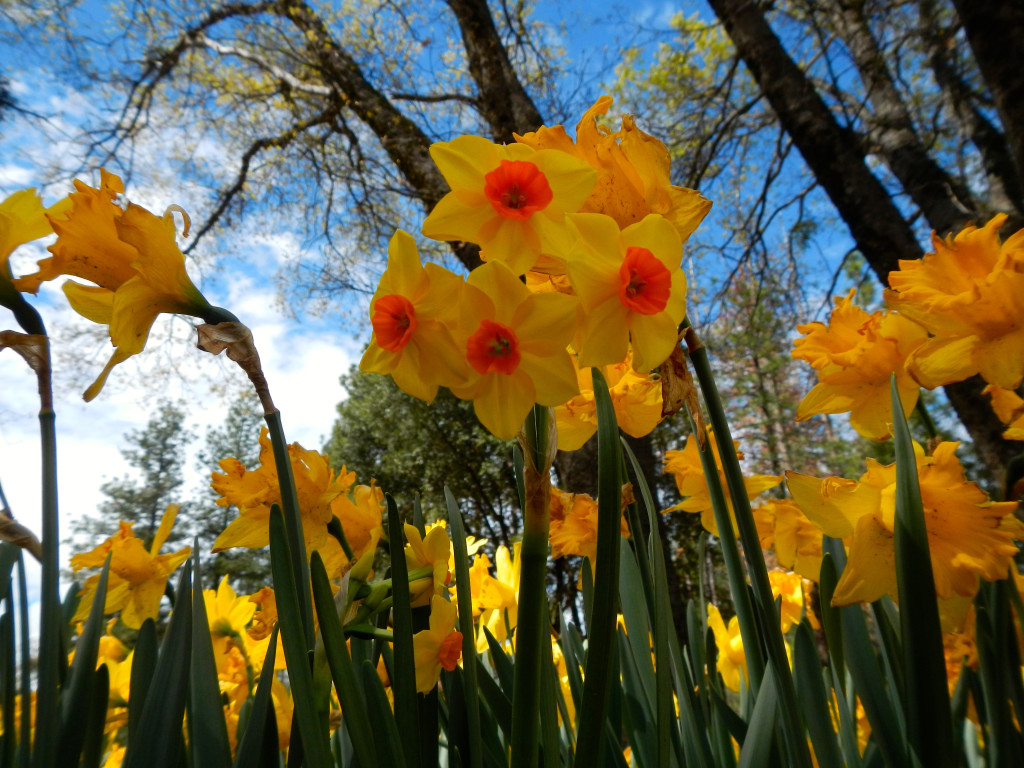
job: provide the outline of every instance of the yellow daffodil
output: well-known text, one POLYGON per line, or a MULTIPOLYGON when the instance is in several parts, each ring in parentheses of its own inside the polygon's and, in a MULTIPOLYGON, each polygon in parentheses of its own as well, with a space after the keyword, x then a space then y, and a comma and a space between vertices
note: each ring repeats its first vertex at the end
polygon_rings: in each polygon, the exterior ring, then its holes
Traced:
POLYGON ((52 234, 53 230, 48 217, 58 215, 70 206, 70 201, 64 200, 48 209, 44 208, 41 200, 35 190, 30 188, 13 193, 0 204, 0 305, 7 306, 14 302, 20 301, 19 291, 26 290, 18 281, 14 281, 8 258, 17 247, 29 242, 52 234))
POLYGON ((520 582, 521 564, 520 557, 521 543, 514 543, 511 553, 506 546, 499 546, 495 553, 495 577, 488 576, 482 580, 479 599, 481 611, 477 644, 478 650, 486 650, 488 646, 483 630, 485 626, 500 644, 512 639, 509 633, 516 629, 518 618, 518 601, 520 582))
POLYGON ((384 491, 371 481, 371 485, 356 485, 347 493, 339 496, 331 502, 331 511, 339 519, 347 541, 353 552, 353 560, 357 560, 366 553, 375 550, 383 533, 384 491))
POLYGON ((930 388, 962 380, 979 372, 988 383, 1007 389, 1016 389, 1024 377, 1024 231, 1019 231, 1000 243, 998 233, 1007 218, 1002 214, 993 217, 982 229, 971 226, 944 240, 933 235, 934 251, 917 260, 900 260, 900 270, 890 273, 889 282, 892 289, 884 293, 889 306, 923 325, 934 337, 916 349, 908 360, 908 369, 921 385, 930 388))
POLYGON ((637 371, 646 372, 658 366, 670 355, 678 340, 678 326, 685 315, 686 277, 680 268, 681 242, 677 232, 663 216, 651 215, 621 231, 613 218, 600 214, 572 214, 567 219, 580 238, 567 259, 568 274, 580 301, 582 320, 577 345, 580 367, 616 364, 623 360, 632 344, 633 366, 637 371))
POLYGON ((517 276, 526 273, 544 253, 561 255, 568 244, 563 219, 564 213, 578 211, 593 187, 597 175, 586 163, 566 153, 548 150, 536 151, 522 144, 503 146, 475 136, 463 136, 452 141, 432 144, 431 156, 452 190, 435 207, 423 224, 422 233, 434 239, 467 241, 479 244, 483 261, 503 261, 517 276))
POLYGON ((553 407, 563 403, 578 392, 576 372, 566 349, 573 332, 576 307, 576 299, 557 293, 534 294, 501 262, 489 262, 470 273, 463 299, 460 338, 465 338, 465 355, 471 369, 471 380, 451 390, 461 399, 472 400, 478 420, 496 437, 507 440, 514 437, 534 404, 553 407))
POLYGON ((1007 427, 1002 436, 1009 440, 1024 440, 1024 400, 1013 391, 1000 388, 989 384, 981 393, 990 395, 992 407, 997 416, 1007 427))
POLYGON ((439 386, 458 384, 466 378, 466 362, 446 322, 454 321, 463 285, 462 278, 435 264, 422 265, 413 237, 399 230, 390 241, 388 266, 371 301, 370 312, 373 335, 360 363, 360 370, 391 375, 398 386, 410 395, 429 402, 435 397, 439 386))
MULTIPOLYGON (((222 496, 217 501, 219 506, 237 506, 240 513, 216 539, 212 551, 217 552, 234 547, 261 548, 269 545, 269 518, 271 505, 281 503, 277 471, 268 432, 264 426, 260 435, 260 467, 249 471, 236 458, 226 458, 219 463, 223 473, 212 473, 212 487, 222 496)), ((327 525, 333 516, 332 503, 337 497, 348 492, 354 483, 355 474, 344 470, 336 476, 329 465, 327 457, 315 451, 305 449, 296 442, 288 446, 298 498, 307 555, 326 544, 328 540, 327 525)))
MULTIPOLYGON (((639 373, 633 369, 631 351, 624 361, 614 365, 603 366, 602 372, 608 385, 618 425, 622 431, 633 437, 642 437, 648 434, 660 423, 662 416, 662 386, 657 376, 647 373, 639 373)), ((578 382, 580 393, 554 409, 557 424, 558 450, 570 451, 579 449, 597 431, 596 403, 594 398, 591 368, 577 368, 578 382)))
MULTIPOLYGON (((469 571, 469 586, 474 618, 480 615, 482 608, 480 601, 483 586, 486 580, 491 578, 490 573, 490 560, 487 554, 482 552, 475 555, 469 571)), ((456 584, 451 589, 452 598, 457 600, 458 590, 460 585, 456 584)))
POLYGON ((405 524, 404 529, 407 542, 404 552, 409 573, 429 565, 432 571, 431 575, 410 583, 410 589, 413 607, 430 604, 432 595, 440 595, 449 582, 451 575, 448 567, 451 555, 451 541, 443 524, 436 524, 430 527, 425 536, 421 536, 419 530, 413 525, 405 524))
MULTIPOLYGON (((1024 527, 1014 518, 1015 502, 992 502, 977 483, 965 481, 963 469, 955 454, 959 442, 942 442, 929 457, 915 444, 918 472, 936 591, 941 600, 974 596, 981 578, 996 580, 1005 577, 1017 549, 1013 539, 1024 533, 1024 527)), ((833 605, 874 601, 886 593, 896 599, 896 581, 893 543, 896 465, 885 466, 867 458, 867 471, 858 482, 834 477, 823 480, 787 471, 787 483, 791 494, 804 513, 828 535, 848 541, 848 561, 834 593, 833 605)))
POLYGON ((919 387, 903 366, 909 355, 927 339, 927 333, 922 326, 901 314, 879 311, 869 314, 852 302, 855 291, 851 289, 845 298, 837 298, 827 326, 818 322, 798 326, 797 330, 805 336, 794 342, 793 357, 807 361, 816 371, 819 381, 803 399, 797 410, 798 422, 819 414, 850 413, 850 425, 863 436, 876 441, 891 438, 892 412, 890 378, 894 372, 904 412, 908 417, 918 401, 919 387))
POLYGON ((449 671, 454 670, 461 656, 462 648, 462 634, 455 629, 457 621, 457 610, 455 605, 439 595, 434 595, 430 602, 431 609, 428 629, 416 633, 413 637, 417 692, 428 694, 437 684, 442 669, 449 671))
POLYGON ((787 633, 792 626, 800 622, 804 607, 804 596, 802 579, 799 574, 776 568, 769 571, 768 576, 771 587, 773 599, 781 599, 781 630, 783 634, 787 633))
MULTIPOLYGON (((158 554, 168 537, 179 509, 178 505, 168 505, 148 552, 141 541, 135 537, 130 523, 121 522, 119 531, 90 552, 72 556, 71 564, 75 572, 84 568, 101 568, 110 552, 111 560, 104 614, 120 611, 122 623, 131 628, 138 629, 146 618, 157 618, 161 599, 170 576, 189 556, 192 548, 186 547, 172 554, 158 554)), ((89 615, 100 576, 96 575, 88 580, 80 594, 80 601, 72 622, 82 621, 89 615)))
POLYGON ((789 499, 772 499, 763 502, 753 510, 754 517, 762 549, 774 549, 776 559, 780 566, 790 569, 811 580, 817 582, 820 573, 822 557, 822 530, 809 520, 797 504, 789 499))
POLYGON ((256 610, 256 604, 251 601, 247 595, 238 596, 229 584, 226 575, 215 590, 204 590, 203 596, 216 660, 219 670, 223 665, 229 649, 234 645, 242 644, 246 629, 256 610))
MULTIPOLYGON (((592 568, 596 567, 598 509, 596 500, 587 494, 572 494, 553 487, 550 496, 550 526, 549 535, 552 559, 568 555, 586 556, 590 561, 592 568)), ((628 536, 630 531, 623 515, 620 528, 621 535, 628 536)))
POLYGON ((22 290, 37 291, 41 282, 62 275, 76 276, 96 283, 91 286, 69 281, 63 287, 68 300, 77 312, 93 322, 108 325, 115 351, 101 373, 85 393, 85 400, 91 400, 99 393, 114 366, 143 350, 151 327, 160 313, 178 313, 206 318, 214 310, 187 276, 184 257, 177 245, 173 211, 181 213, 185 221, 184 234, 188 234, 189 218, 179 206, 172 206, 160 217, 131 202, 124 210, 113 202, 124 189, 121 179, 101 170, 101 186, 96 190, 76 180, 77 192, 70 195, 71 207, 67 213, 49 218, 59 238, 50 249, 53 256, 40 262, 38 273, 20 279, 17 284, 22 290))
POLYGON ((716 605, 707 603, 707 624, 713 633, 718 653, 716 665, 726 687, 733 691, 740 691, 741 673, 744 680, 747 680, 747 665, 737 616, 733 616, 726 625, 716 605))
MULTIPOLYGON (((679 510, 701 514, 701 522, 705 529, 716 536, 720 535, 715 518, 706 480, 703 472, 697 440, 691 435, 682 451, 667 451, 665 457, 664 472, 673 474, 680 495, 684 497, 684 501, 666 510, 668 512, 679 510)), ((751 501, 765 491, 778 485, 781 481, 780 476, 752 475, 743 478, 748 497, 751 501)), ((714 435, 709 429, 708 436, 733 525, 735 535, 735 521, 732 501, 728 493, 726 481, 716 440, 714 435)), ((738 451, 738 443, 734 441, 739 459, 743 459, 742 453, 738 451)))
MULTIPOLYGON (((569 680, 567 663, 557 638, 552 633, 551 640, 552 655, 556 674, 558 678, 562 696, 567 712, 569 723, 574 725, 576 711, 569 680)), ((563 723, 561 712, 559 708, 559 723, 563 723)))
POLYGON ((597 119, 609 112, 613 99, 605 94, 584 115, 577 126, 575 144, 568 136, 563 126, 543 127, 537 131, 516 137, 517 141, 539 150, 553 149, 579 157, 598 171, 597 182, 580 211, 610 215, 623 230, 652 213, 664 215, 676 230, 681 241, 685 242, 710 210, 712 203, 694 190, 670 185, 670 154, 662 142, 636 128, 633 116, 623 115, 620 130, 611 131, 599 125, 597 119))

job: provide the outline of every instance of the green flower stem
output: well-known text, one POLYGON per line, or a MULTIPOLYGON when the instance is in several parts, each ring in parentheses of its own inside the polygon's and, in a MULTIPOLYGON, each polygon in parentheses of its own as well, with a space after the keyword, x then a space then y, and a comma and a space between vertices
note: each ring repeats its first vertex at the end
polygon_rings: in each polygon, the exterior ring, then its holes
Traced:
POLYGON ((812 765, 785 645, 763 555, 743 477, 724 407, 714 379, 707 353, 691 327, 687 327, 685 336, 688 354, 693 365, 715 434, 729 493, 732 499, 737 526, 747 562, 755 604, 764 631, 763 636, 769 658, 778 678, 776 682, 781 710, 780 714, 791 760, 800 768, 808 768, 812 765))
POLYGON ((523 533, 520 555, 521 571, 512 711, 511 764, 523 768, 533 768, 537 763, 539 736, 541 650, 547 641, 546 584, 549 526, 550 480, 553 417, 550 408, 535 406, 524 425, 520 439, 523 447, 525 500, 523 533))
MULTIPOLYGON (((727 534, 719 538, 744 648, 750 687, 755 696, 760 688, 765 668, 754 610, 747 587, 746 574, 735 538, 727 534)), ((731 531, 732 524, 728 511, 728 507, 710 444, 706 443, 699 453, 716 521, 719 531, 731 531)), ((697 428, 691 420, 691 427, 696 439, 697 428)))
POLYGON ((292 557, 292 567, 300 599, 299 609, 308 650, 315 649, 315 641, 309 569, 295 482, 282 423, 280 411, 265 412, 265 420, 268 426, 277 472, 286 527, 287 538, 292 557))
POLYGON ((925 430, 927 437, 931 440, 936 440, 939 436, 939 431, 926 406, 922 397, 919 397, 913 411, 918 415, 925 430))

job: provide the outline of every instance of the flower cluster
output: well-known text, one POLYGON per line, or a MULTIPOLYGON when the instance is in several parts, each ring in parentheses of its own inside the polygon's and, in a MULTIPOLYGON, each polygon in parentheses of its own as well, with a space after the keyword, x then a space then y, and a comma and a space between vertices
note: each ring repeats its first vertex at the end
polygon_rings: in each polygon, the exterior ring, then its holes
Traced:
POLYGON ((433 145, 430 154, 452 189, 426 218, 421 231, 429 238, 477 243, 483 263, 464 280, 436 264, 422 265, 413 238, 400 230, 390 242, 388 266, 369 307, 373 335, 360 369, 390 375, 405 392, 429 401, 443 385, 462 399, 472 400, 480 423, 501 439, 514 437, 533 404, 564 407, 560 422, 577 426, 561 445, 576 448, 594 432, 577 366, 619 366, 620 402, 643 402, 650 408, 629 422, 633 433, 644 434, 657 424, 653 380, 646 375, 668 357, 677 342, 677 327, 685 315, 686 277, 680 268, 682 244, 708 211, 711 204, 695 192, 669 184, 669 156, 664 144, 638 130, 628 116, 619 131, 602 130, 595 121, 610 108, 611 100, 604 96, 581 120, 574 143, 560 126, 517 137, 517 143, 505 147, 472 135, 433 145))

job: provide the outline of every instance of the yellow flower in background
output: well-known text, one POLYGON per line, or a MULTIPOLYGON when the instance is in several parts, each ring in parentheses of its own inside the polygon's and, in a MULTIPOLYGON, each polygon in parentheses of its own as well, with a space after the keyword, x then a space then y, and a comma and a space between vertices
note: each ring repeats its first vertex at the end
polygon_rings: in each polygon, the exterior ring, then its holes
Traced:
POLYGON ((806 516, 797 504, 789 499, 769 499, 752 510, 762 548, 766 550, 773 549, 778 563, 782 567, 793 570, 811 581, 817 582, 820 574, 822 555, 822 530, 806 516))
POLYGON ((713 633, 718 653, 716 665, 726 687, 735 692, 740 691, 741 673, 744 680, 747 680, 747 668, 745 655, 737 617, 733 616, 726 625, 718 609, 714 604, 707 603, 707 624, 713 633))
POLYGON ((520 583, 521 563, 520 559, 521 543, 514 543, 511 553, 506 546, 499 546, 495 553, 495 576, 484 578, 480 588, 479 602, 481 609, 477 647, 481 652, 489 647, 483 630, 485 626, 500 644, 512 639, 509 633, 516 629, 518 617, 518 599, 520 583))
POLYGON ((897 313, 879 311, 869 314, 852 302, 855 292, 852 288, 845 298, 837 298, 827 326, 818 322, 797 326, 804 337, 795 341, 792 356, 810 363, 817 373, 819 383, 801 400, 796 417, 799 422, 818 414, 849 413, 851 426, 863 436, 876 441, 891 438, 892 412, 890 378, 895 373, 904 413, 907 417, 916 405, 919 393, 918 385, 904 369, 904 364, 910 354, 927 339, 927 333, 921 325, 897 313))
POLYGON ((450 581, 449 563, 452 549, 450 539, 443 523, 430 525, 423 537, 414 525, 405 524, 404 529, 407 543, 404 549, 408 571, 413 571, 429 565, 432 569, 431 576, 410 582, 411 603, 412 607, 423 606, 431 603, 431 595, 440 595, 450 581))
MULTIPOLYGON (((133 629, 139 629, 146 618, 157 618, 161 599, 170 576, 190 555, 192 548, 186 547, 172 554, 159 554, 171 530, 180 506, 171 504, 167 507, 149 550, 145 549, 143 542, 135 537, 130 523, 121 522, 119 531, 90 552, 72 556, 71 565, 76 572, 84 568, 102 568, 109 552, 111 559, 104 613, 109 614, 120 610, 122 623, 133 629)), ((88 616, 95 598, 99 579, 98 574, 88 579, 79 595, 80 602, 71 622, 83 621, 88 616)))
POLYGON ((889 274, 890 289, 884 295, 889 306, 923 325, 934 337, 916 349, 908 362, 908 369, 921 385, 930 388, 962 380, 979 372, 988 383, 1007 389, 1016 389, 1024 377, 1024 231, 1019 231, 1000 243, 998 232, 1008 217, 1000 213, 981 228, 970 226, 944 240, 933 235, 933 251, 919 260, 899 260, 900 269, 889 274))
POLYGON ((90 401, 99 393, 114 366, 143 350, 153 324, 160 313, 176 313, 205 317, 211 307, 186 274, 184 257, 176 243, 176 231, 172 211, 178 211, 184 217, 184 236, 188 234, 189 218, 179 206, 170 206, 162 217, 131 203, 123 210, 113 202, 125 188, 117 176, 101 171, 101 187, 96 189, 75 181, 77 192, 70 195, 71 207, 66 213, 49 218, 59 238, 50 249, 54 256, 40 262, 38 273, 21 278, 17 284, 22 290, 37 291, 40 283, 62 275, 76 276, 96 283, 90 286, 68 280, 62 288, 74 310, 95 323, 108 325, 114 352, 96 381, 86 390, 85 399, 90 401))
POLYGON ((686 312, 686 276, 680 268, 682 253, 678 234, 665 217, 652 215, 621 231, 614 220, 601 214, 573 214, 566 218, 579 237, 567 260, 568 275, 580 301, 582 322, 576 343, 580 367, 616 364, 623 360, 631 346, 635 370, 646 372, 660 365, 670 355, 678 340, 678 326, 686 312))
MULTIPOLYGON (((608 385, 619 428, 631 437, 642 437, 650 433, 662 420, 662 387, 657 375, 634 371, 631 351, 622 363, 602 367, 602 372, 608 385)), ((593 391, 592 372, 590 368, 576 368, 580 393, 554 409, 557 425, 558 449, 565 451, 579 450, 597 431, 596 404, 593 391)))
POLYGON ((70 202, 65 199, 48 209, 44 208, 40 198, 34 189, 30 188, 13 193, 0 204, 0 303, 6 306, 9 301, 21 299, 17 295, 19 291, 26 290, 20 282, 13 279, 9 258, 15 249, 24 244, 54 233, 48 217, 57 215, 70 207, 70 202))
MULTIPOLYGON (((719 535, 707 483, 703 472, 697 439, 691 435, 682 451, 666 451, 663 471, 673 475, 680 495, 684 497, 684 501, 669 508, 663 512, 680 510, 693 513, 700 513, 703 527, 715 536, 719 535)), ((744 484, 750 501, 765 491, 780 484, 781 477, 762 475, 744 476, 744 484)), ((732 501, 728 493, 727 485, 715 436, 709 428, 707 433, 727 504, 735 535, 735 519, 732 501)), ((743 461, 743 455, 738 449, 739 443, 734 441, 739 459, 743 461)))
POLYGON ((1005 440, 1024 440, 1024 399, 1020 398, 1015 392, 992 385, 988 385, 981 393, 990 395, 992 407, 997 416, 1007 427, 1002 436, 1005 440))
MULTIPOLYGON (((937 595, 942 601, 975 595, 980 577, 990 581, 1005 578, 1017 548, 1013 540, 1024 534, 1024 527, 1013 517, 1017 502, 993 502, 975 482, 967 482, 955 452, 960 443, 942 442, 929 457, 915 444, 922 501, 937 595)), ((833 477, 822 480, 791 472, 786 473, 790 493, 809 519, 821 527, 825 534, 846 540, 848 547, 848 560, 833 597, 834 606, 873 601, 885 594, 897 599, 893 541, 896 465, 883 466, 869 457, 866 472, 858 482, 833 477)))
POLYGON ((338 519, 344 531, 346 539, 353 552, 353 560, 357 560, 367 552, 375 550, 383 532, 383 515, 385 510, 384 493, 372 480, 370 485, 356 485, 347 493, 336 497, 331 503, 331 511, 338 519))
POLYGON ((431 609, 428 629, 418 632, 413 636, 417 691, 426 695, 437 685, 442 668, 448 671, 454 670, 461 656, 462 648, 462 634, 455 629, 457 621, 457 609, 455 605, 439 595, 434 595, 430 602, 431 609))
POLYGON ((712 203, 694 190, 675 186, 670 183, 670 157, 666 146, 659 140, 636 128, 633 116, 622 116, 620 131, 611 131, 599 125, 597 119, 609 112, 613 99, 605 94, 584 115, 577 126, 575 144, 562 126, 542 127, 537 131, 515 136, 516 141, 539 150, 553 149, 580 157, 598 172, 597 182, 580 211, 607 214, 623 229, 653 213, 665 216, 676 230, 681 241, 685 242, 710 210, 712 203))
POLYGON ((430 155, 452 189, 435 207, 423 223, 422 234, 438 240, 466 241, 479 244, 483 261, 502 261, 517 275, 524 275, 545 253, 561 257, 570 243, 563 222, 564 213, 578 211, 594 186, 596 174, 586 163, 562 152, 546 150, 536 151, 522 144, 503 146, 477 136, 462 136, 450 142, 440 142, 431 146, 430 155))
MULTIPOLYGON (((222 668, 229 650, 235 644, 243 643, 247 628, 256 610, 256 604, 246 595, 238 596, 229 584, 226 575, 216 589, 204 590, 203 596, 218 670, 222 668)), ((257 663, 262 663, 261 657, 257 663)))
MULTIPOLYGON (((552 486, 550 498, 550 524, 549 535, 552 559, 568 555, 586 556, 590 561, 592 568, 596 567, 597 532, 598 510, 597 501, 587 494, 570 494, 552 486)), ((629 537, 629 529, 624 515, 621 520, 620 535, 629 537)))
POLYGON ((475 413, 482 424, 499 439, 508 440, 516 435, 534 404, 553 407, 563 403, 578 392, 576 372, 566 348, 572 336, 577 302, 571 297, 556 293, 533 294, 502 262, 489 262, 470 273, 463 299, 461 326, 464 332, 466 358, 472 370, 470 382, 451 389, 459 399, 473 400, 475 413))
MULTIPOLYGON (((271 505, 281 503, 277 471, 268 430, 262 426, 260 437, 260 467, 249 471, 236 458, 227 458, 218 463, 224 473, 213 472, 211 486, 221 496, 216 503, 221 506, 236 506, 240 513, 216 539, 213 548, 214 553, 233 547, 261 548, 269 545, 269 518, 271 505)), ((307 556, 328 542, 327 525, 333 516, 332 503, 337 497, 348 492, 354 483, 356 475, 344 469, 336 476, 330 467, 327 457, 315 451, 305 449, 296 442, 287 446, 297 492, 307 556)))
POLYGON ((439 386, 451 386, 465 380, 467 373, 464 357, 446 322, 454 322, 463 285, 462 278, 435 264, 422 265, 415 242, 409 234, 398 230, 390 241, 388 266, 371 301, 370 314, 373 335, 360 363, 360 370, 392 376, 399 387, 408 394, 428 402, 435 398, 439 386))
POLYGON ((801 574, 790 572, 777 568, 769 571, 768 575, 772 592, 773 600, 781 598, 781 630, 783 634, 787 633, 792 626, 800 622, 804 607, 804 594, 801 574))

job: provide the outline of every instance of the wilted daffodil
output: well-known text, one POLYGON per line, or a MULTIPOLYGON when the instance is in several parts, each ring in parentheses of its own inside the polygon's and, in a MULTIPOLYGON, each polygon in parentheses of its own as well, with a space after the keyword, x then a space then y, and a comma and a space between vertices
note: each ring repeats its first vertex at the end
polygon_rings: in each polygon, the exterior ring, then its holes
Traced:
POLYGON ((563 152, 534 150, 521 144, 502 146, 480 137, 462 136, 452 141, 433 144, 429 153, 452 189, 435 207, 423 224, 422 233, 434 239, 467 241, 480 245, 482 260, 504 262, 517 276, 526 273, 544 253, 561 255, 569 242, 563 221, 564 213, 578 211, 594 185, 596 174, 585 162, 563 152))
POLYGON ((921 385, 930 388, 962 380, 978 373, 989 383, 1007 389, 1016 389, 1024 377, 1024 231, 1019 231, 1000 243, 998 232, 1007 218, 1001 214, 994 217, 982 228, 968 226, 959 233, 944 240, 933 235, 934 253, 927 254, 920 260, 899 260, 900 269, 889 274, 891 289, 884 293, 889 306, 923 325, 934 337, 915 349, 908 362, 908 370, 921 385))
MULTIPOLYGON (((631 352, 622 363, 602 367, 602 372, 608 385, 617 423, 621 430, 632 437, 642 437, 650 433, 662 420, 662 386, 657 376, 633 370, 631 352)), ((584 367, 577 370, 580 393, 554 409, 558 430, 558 450, 571 451, 579 449, 597 430, 596 402, 594 397, 591 368, 584 367)))
POLYGON ((69 207, 70 203, 66 199, 48 209, 44 208, 41 200, 35 190, 30 188, 13 193, 0 204, 0 305, 9 306, 14 302, 20 301, 19 291, 26 289, 12 281, 13 277, 8 258, 18 246, 46 236, 53 232, 48 216, 56 215, 69 207))
MULTIPOLYGON (((1004 579, 1018 549, 1013 540, 1024 534, 1024 527, 1013 517, 1017 502, 993 502, 975 482, 967 482, 955 452, 960 443, 942 442, 929 457, 915 444, 922 501, 937 595, 944 600, 960 597, 974 597, 981 577, 990 580, 1004 579)), ((896 599, 894 532, 896 465, 883 466, 869 457, 866 472, 858 482, 835 477, 822 480, 791 472, 786 473, 790 493, 809 519, 827 535, 846 540, 849 558, 832 598, 835 605, 874 601, 886 593, 896 599)))
POLYGON ((852 302, 855 291, 851 289, 845 298, 837 298, 828 325, 816 322, 796 327, 804 336, 794 342, 793 357, 807 361, 816 371, 819 381, 804 398, 798 407, 797 420, 805 420, 816 414, 850 413, 850 425, 863 436, 876 441, 891 438, 892 412, 890 378, 895 373, 904 413, 908 416, 916 405, 919 393, 918 385, 905 370, 904 365, 909 355, 927 339, 927 333, 921 325, 895 312, 876 312, 869 314, 852 302))
MULTIPOLYGON (((716 521, 707 484, 702 467, 698 444, 694 436, 689 436, 683 451, 666 451, 663 471, 673 475, 680 495, 684 497, 684 501, 666 510, 668 512, 679 510, 701 514, 701 522, 705 529, 716 536, 720 536, 716 521)), ((782 481, 779 476, 751 475, 743 478, 748 497, 752 500, 765 491, 778 485, 782 481)), ((735 534, 735 521, 732 501, 728 493, 726 481, 715 436, 709 428, 708 435, 719 477, 726 499, 735 534)), ((743 454, 737 450, 738 459, 743 460, 743 454)), ((733 443, 738 448, 738 441, 733 443)))
POLYGON ((466 384, 451 389, 461 399, 472 400, 478 420, 497 438, 507 440, 514 437, 534 404, 553 407, 563 403, 578 392, 576 372, 566 349, 572 335, 577 303, 574 298, 558 293, 533 294, 502 262, 490 262, 479 267, 470 274, 463 297, 461 323, 467 360, 471 369, 471 377, 466 384))
POLYGON ((62 275, 76 276, 96 283, 88 286, 70 280, 63 287, 71 305, 80 314, 96 323, 107 325, 115 351, 101 373, 85 393, 85 400, 91 400, 99 393, 114 366, 143 350, 151 328, 159 313, 180 313, 216 322, 235 319, 227 313, 211 306, 187 276, 184 257, 177 245, 173 211, 179 212, 184 220, 184 236, 189 232, 189 218, 179 206, 170 206, 162 217, 130 202, 124 210, 114 200, 125 188, 117 176, 101 170, 101 186, 97 190, 75 180, 76 192, 70 195, 71 209, 49 219, 59 239, 50 249, 53 256, 40 262, 38 273, 21 278, 17 283, 19 289, 36 292, 41 282, 62 275))
POLYGON ((416 672, 416 686, 419 693, 427 694, 436 686, 442 669, 449 671, 454 670, 461 656, 462 648, 462 634, 455 629, 457 621, 457 609, 455 605, 439 595, 434 595, 430 602, 431 609, 428 629, 416 633, 413 637, 414 657, 416 672))
MULTIPOLYGON (((158 554, 170 533, 179 508, 172 504, 167 507, 149 550, 145 549, 142 541, 135 536, 130 523, 121 522, 119 531, 90 552, 72 556, 71 565, 75 571, 85 568, 101 568, 110 552, 111 560, 104 614, 121 611, 121 620, 128 628, 139 629, 146 618, 157 618, 161 599, 170 576, 189 556, 192 548, 186 547, 172 554, 158 554)), ((80 595, 80 602, 71 622, 83 621, 89 615, 99 581, 99 574, 88 579, 80 595)))
POLYGON ((715 604, 708 603, 707 608, 707 625, 712 630, 718 652, 716 666, 726 687, 735 692, 740 691, 741 675, 747 679, 747 668, 745 655, 737 617, 733 615, 727 626, 715 604))
MULTIPOLYGON (((221 496, 216 503, 221 506, 237 506, 240 513, 216 539, 212 551, 217 552, 234 547, 261 548, 269 545, 269 520, 271 505, 281 503, 277 470, 268 431, 263 427, 260 436, 260 467, 249 471, 236 458, 227 458, 218 463, 224 473, 213 473, 211 486, 221 496)), ((297 492, 307 555, 326 544, 328 539, 327 526, 333 516, 332 503, 337 497, 348 492, 355 480, 355 473, 343 470, 336 476, 330 467, 327 457, 315 451, 303 449, 297 442, 287 446, 297 492)))
POLYGON ((360 370, 392 375, 397 385, 408 394, 429 402, 435 397, 439 386, 452 386, 466 379, 466 362, 445 321, 456 317, 463 280, 437 264, 422 266, 414 240, 405 232, 397 231, 390 242, 388 266, 369 305, 373 335, 360 363, 360 370))
POLYGON ((613 99, 605 94, 584 115, 577 126, 575 144, 562 126, 543 127, 537 131, 516 137, 517 141, 539 150, 554 149, 579 157, 598 171, 597 182, 580 211, 609 214, 623 230, 652 213, 664 215, 676 230, 681 241, 685 242, 710 210, 712 203, 694 190, 670 185, 670 155, 665 145, 659 140, 636 128, 633 116, 623 115, 620 130, 612 131, 599 125, 597 119, 609 112, 613 99))
POLYGON ((686 277, 680 267, 682 255, 680 238, 667 219, 654 214, 621 231, 613 218, 600 214, 576 214, 566 217, 580 238, 567 259, 568 275, 580 300, 582 320, 577 346, 580 366, 596 366, 614 364, 623 361, 631 345, 634 369, 646 372, 660 365, 670 355, 678 340, 678 326, 685 315, 686 277))

